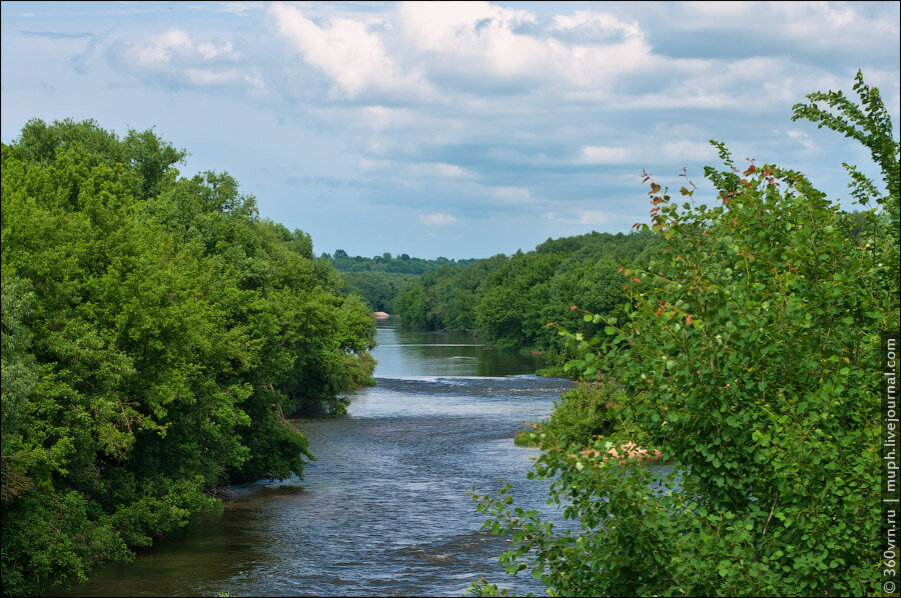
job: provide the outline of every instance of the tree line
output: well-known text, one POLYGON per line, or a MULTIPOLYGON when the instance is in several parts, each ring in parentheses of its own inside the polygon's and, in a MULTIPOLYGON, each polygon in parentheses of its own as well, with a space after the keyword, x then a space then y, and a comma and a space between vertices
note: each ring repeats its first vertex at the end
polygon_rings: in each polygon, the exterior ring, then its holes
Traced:
POLYGON ((214 490, 230 481, 300 475, 309 453, 306 439, 285 420, 303 411, 342 411, 345 394, 372 380, 374 323, 362 300, 344 292, 341 278, 326 260, 314 260, 310 235, 259 217, 253 197, 242 194, 229 174, 209 172, 183 178, 175 166, 186 156, 151 130, 119 136, 93 122, 31 120, 14 143, 2 145, 2 581, 4 594, 33 594, 73 579, 83 580, 96 562, 131 559, 133 550, 184 524, 200 513, 222 509, 214 490))
POLYGON ((623 314, 628 301, 618 269, 625 264, 642 264, 654 252, 657 242, 653 235, 640 232, 614 234, 593 232, 584 235, 548 240, 530 251, 478 260, 464 268, 444 266, 415 279, 402 288, 392 302, 395 309, 406 324, 433 329, 450 329, 480 336, 500 346, 543 351, 550 363, 561 363, 569 353, 555 330, 546 326, 550 321, 577 331, 583 327, 581 315, 570 308, 574 305, 609 315, 623 314))
POLYGON ((395 257, 388 253, 368 258, 359 256, 351 257, 343 249, 338 249, 332 255, 325 253, 319 257, 330 260, 335 269, 342 273, 345 283, 346 292, 356 294, 363 298, 373 311, 396 313, 395 298, 421 275, 443 267, 464 268, 477 261, 476 259, 455 260, 442 257, 431 260, 413 257, 405 253, 395 257))
POLYGON ((475 258, 457 260, 439 257, 434 260, 412 257, 405 253, 394 257, 389 251, 371 258, 359 256, 350 257, 344 249, 338 249, 332 254, 324 253, 319 257, 331 260, 333 266, 340 272, 382 272, 396 274, 420 275, 437 269, 444 266, 452 266, 465 267, 477 261, 475 258))
POLYGON ((547 240, 530 251, 479 259, 452 260, 440 257, 434 260, 397 256, 351 257, 340 249, 331 254, 323 254, 344 277, 346 293, 359 295, 374 311, 385 311, 399 316, 406 325, 433 330, 451 330, 479 336, 498 346, 541 351, 553 366, 548 372, 562 373, 560 367, 567 356, 573 356, 554 330, 547 329, 550 321, 577 330, 583 328, 581 314, 570 309, 574 305, 608 315, 625 313, 628 299, 618 270, 626 264, 645 264, 659 242, 646 232, 606 233, 592 232, 583 235, 547 240))

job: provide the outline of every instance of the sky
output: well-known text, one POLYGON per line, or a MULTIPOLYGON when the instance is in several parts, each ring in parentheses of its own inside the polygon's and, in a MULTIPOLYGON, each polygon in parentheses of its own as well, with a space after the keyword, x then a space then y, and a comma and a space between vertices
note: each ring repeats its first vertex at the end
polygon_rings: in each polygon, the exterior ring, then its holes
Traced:
POLYGON ((184 176, 208 170, 228 171, 258 203, 260 215, 311 234, 316 254, 343 249, 352 255, 402 254, 459 259, 530 250, 546 239, 591 232, 628 232, 635 222, 648 222, 647 171, 658 183, 679 189, 684 171, 699 188, 696 200, 711 203, 715 193, 703 180, 703 166, 720 164, 709 138, 725 142, 741 165, 747 158, 800 170, 828 196, 851 208, 842 161, 876 174, 866 150, 839 135, 804 121, 791 122, 791 108, 809 92, 843 89, 847 94, 859 68, 870 85, 879 87, 898 131, 899 105, 899 2, 601 2, 467 2, 463 3, 303 2, 3 2, 0 8, 0 136, 5 144, 15 140, 27 120, 91 119, 120 134, 149 128, 190 155, 179 168, 184 176))

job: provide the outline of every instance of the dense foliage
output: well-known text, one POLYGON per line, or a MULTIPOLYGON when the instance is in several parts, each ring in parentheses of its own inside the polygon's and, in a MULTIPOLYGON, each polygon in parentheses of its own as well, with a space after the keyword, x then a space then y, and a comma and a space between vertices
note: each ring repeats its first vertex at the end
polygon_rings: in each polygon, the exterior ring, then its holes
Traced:
POLYGON ((396 312, 395 298, 421 275, 439 268, 464 268, 478 260, 473 259, 461 260, 453 260, 443 257, 433 260, 411 257, 406 254, 394 257, 389 253, 369 258, 359 256, 351 257, 344 250, 338 249, 333 255, 322 254, 321 259, 328 259, 342 275, 345 281, 345 291, 360 296, 375 311, 396 312))
MULTIPOLYGON (((719 188, 718 205, 679 204, 651 181, 652 223, 644 228, 664 240, 665 246, 644 269, 623 270, 630 301, 626 318, 582 313, 586 321, 601 325, 603 338, 595 343, 581 333, 560 331, 584 353, 573 366, 590 376, 611 376, 622 391, 620 430, 587 443, 549 433, 533 475, 554 480, 551 498, 564 504, 564 516, 578 522, 578 532, 560 533, 534 513, 513 508, 510 493, 481 498, 480 509, 491 514, 494 531, 513 531, 515 545, 502 558, 512 572, 531 567, 554 595, 869 595, 879 594, 880 470, 880 338, 883 331, 897 330, 899 314, 899 146, 878 93, 856 77, 857 104, 837 92, 811 94, 811 103, 795 106, 795 118, 806 118, 858 140, 869 149, 884 178, 882 189, 850 166, 854 197, 873 208, 851 215, 829 200, 800 173, 752 162, 738 170, 721 144, 725 170, 706 169, 706 176, 719 188), (664 451, 669 467, 644 467, 631 460, 599 459, 616 443, 639 434, 664 451)), ((497 593, 495 585, 479 584, 478 593, 497 593)), ((689 200, 694 192, 687 183, 681 192, 689 200)))
POLYGON ((81 579, 100 560, 130 558, 132 547, 148 545, 154 537, 185 524, 194 514, 220 508, 210 490, 230 480, 300 474, 308 453, 306 439, 284 419, 302 410, 342 409, 341 395, 366 382, 371 376, 374 323, 362 302, 341 292, 341 280, 327 262, 313 259, 310 236, 258 217, 253 198, 242 195, 231 176, 209 172, 183 179, 174 166, 185 156, 150 131, 131 131, 123 139, 90 121, 46 123, 29 121, 16 143, 2 146, 2 567, 3 594, 33 593, 72 578, 81 579))
POLYGON ((622 405, 628 404, 628 396, 623 389, 610 382, 605 383, 594 381, 581 380, 576 387, 562 395, 547 418, 539 424, 532 423, 515 436, 514 441, 518 446, 540 446, 543 442, 558 441, 564 441, 579 444, 589 444, 596 436, 608 436, 622 428, 622 405))
POLYGON ((342 272, 341 275, 345 282, 344 292, 357 295, 364 300, 371 310, 389 313, 396 313, 395 304, 395 298, 409 285, 415 282, 418 276, 413 274, 391 273, 380 271, 354 271, 350 272, 342 272))
POLYGON ((321 259, 330 259, 335 269, 341 272, 382 272, 392 274, 420 275, 445 266, 465 267, 477 261, 476 259, 455 260, 444 257, 439 257, 433 260, 411 257, 407 253, 396 256, 386 252, 380 256, 374 256, 370 258, 359 256, 350 257, 343 249, 338 249, 331 255, 326 253, 321 255, 321 259))
POLYGON ((393 302, 405 323, 435 329, 447 328, 481 336, 503 346, 536 348, 545 351, 553 360, 563 348, 555 331, 547 329, 546 324, 551 321, 578 331, 583 327, 581 315, 568 309, 573 303, 609 316, 620 314, 625 297, 617 267, 624 263, 643 263, 652 249, 653 236, 645 233, 613 234, 593 232, 585 235, 546 241, 528 253, 519 252, 509 257, 502 255, 480 260, 464 269, 444 267, 423 275, 417 282, 406 287, 393 302))

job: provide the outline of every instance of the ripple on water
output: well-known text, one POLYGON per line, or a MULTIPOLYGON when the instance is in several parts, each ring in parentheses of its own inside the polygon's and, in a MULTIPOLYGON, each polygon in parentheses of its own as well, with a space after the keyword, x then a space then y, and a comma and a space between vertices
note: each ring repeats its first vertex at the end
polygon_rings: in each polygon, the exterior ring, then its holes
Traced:
POLYGON ((547 513, 546 484, 527 480, 525 476, 537 451, 513 446, 512 438, 525 422, 545 416, 560 393, 572 386, 569 381, 531 376, 489 377, 432 376, 379 378, 377 386, 363 391, 353 399, 347 416, 293 421, 308 438, 317 460, 307 465, 304 478, 233 486, 226 514, 168 537, 128 565, 100 568, 88 583, 75 587, 70 595, 212 595, 223 591, 239 595, 460 595, 472 581, 484 576, 523 592, 544 590, 532 577, 509 578, 495 559, 509 546, 505 540, 479 531, 484 518, 474 509, 466 490, 475 486, 481 493, 497 490, 499 477, 512 483, 518 504, 547 513))

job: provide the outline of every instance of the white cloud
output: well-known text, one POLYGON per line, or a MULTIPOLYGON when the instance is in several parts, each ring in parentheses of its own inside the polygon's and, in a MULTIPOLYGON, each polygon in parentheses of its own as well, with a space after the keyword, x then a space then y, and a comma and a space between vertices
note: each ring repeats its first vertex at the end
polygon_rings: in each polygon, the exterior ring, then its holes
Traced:
POLYGON ((268 12, 274 20, 277 33, 290 42, 294 49, 300 53, 306 62, 323 72, 335 83, 336 89, 349 98, 354 98, 368 90, 398 91, 425 97, 431 94, 428 86, 415 71, 407 71, 398 67, 388 52, 378 34, 370 30, 364 21, 341 17, 329 19, 326 25, 321 26, 306 18, 298 8, 282 4, 273 4, 268 12))
POLYGON ((406 252, 461 254, 450 246, 448 231, 464 236, 473 256, 511 250, 552 234, 577 234, 591 228, 626 231, 635 219, 646 216, 646 185, 637 184, 643 166, 660 182, 678 189, 680 166, 700 180, 699 163, 717 162, 706 138, 723 139, 736 157, 752 156, 802 169, 826 191, 844 193, 846 180, 839 163, 856 160, 833 149, 850 143, 806 122, 790 122, 791 106, 814 90, 842 89, 847 93, 858 65, 871 85, 879 86, 895 121, 899 103, 897 3, 672 3, 518 4, 514 7, 484 2, 433 4, 329 3, 237 4, 180 5, 125 19, 91 4, 60 4, 71 23, 34 16, 27 23, 4 3, 4 130, 10 138, 29 116, 91 115, 112 126, 121 121, 157 128, 193 151, 192 166, 229 168, 260 200, 266 215, 309 230, 316 241, 334 247, 349 235, 373 247, 362 253, 380 253, 396 242, 411 242, 406 252), (378 235, 359 233, 389 204, 401 217, 382 224, 378 235), (321 215, 295 210, 298 192, 324 207, 321 215), (284 171, 298 175, 290 189, 279 182, 284 171), (340 201, 344 215, 339 227, 331 216, 340 201), (442 242, 421 241, 432 230, 442 242))
POLYGON ((213 87, 227 85, 239 85, 257 89, 265 88, 265 84, 261 71, 255 67, 248 67, 241 64, 243 57, 233 46, 231 40, 218 44, 208 41, 196 42, 188 32, 181 29, 170 29, 159 34, 112 46, 110 53, 113 63, 143 77, 161 79, 171 83, 202 87, 213 87))
POLYGON ((442 3, 436 4, 416 2, 398 4, 394 24, 409 46, 403 49, 415 56, 418 64, 425 64, 429 76, 446 87, 472 90, 502 88, 532 89, 551 82, 574 88, 591 88, 610 83, 610 77, 633 72, 649 64, 651 49, 638 25, 633 22, 625 22, 610 14, 580 11, 571 16, 557 15, 549 22, 541 21, 531 12, 502 7, 484 2, 442 3), (574 31, 580 34, 578 43, 560 36, 574 31), (527 34, 521 27, 530 24, 527 34))
POLYGON ((441 176, 447 178, 472 178, 476 175, 472 172, 456 165, 444 163, 436 163, 429 165, 441 176))
POLYGON ((842 47, 858 48, 863 54, 896 45, 899 32, 896 3, 880 2, 875 3, 843 2, 713 2, 681 2, 679 8, 683 15, 683 28, 692 35, 705 30, 728 30, 738 39, 752 36, 784 46, 793 46, 795 50, 834 51, 842 47))
POLYGON ((600 226, 609 223, 609 215, 605 212, 601 210, 578 210, 578 223, 584 225, 600 226))
POLYGON ((358 164, 361 169, 367 171, 381 171, 394 177, 432 178, 453 179, 469 179, 477 177, 475 173, 457 165, 441 162, 406 163, 388 160, 381 160, 362 158, 358 164))
POLYGON ((610 89, 615 78, 667 67, 653 52, 637 22, 620 20, 612 14, 584 11, 542 20, 528 10, 512 9, 484 2, 443 3, 403 2, 380 21, 368 16, 334 16, 315 21, 293 5, 273 4, 268 11, 278 35, 288 41, 307 63, 325 74, 332 81, 339 96, 353 100, 375 93, 389 93, 405 101, 446 102, 446 92, 525 91, 551 84, 566 89, 610 89), (565 34, 579 32, 579 41, 568 40, 565 34))
POLYGON ((219 71, 208 69, 189 68, 184 71, 185 75, 190 83, 203 86, 210 85, 217 85, 234 83, 246 80, 244 74, 236 69, 230 69, 219 71))
POLYGON ((129 58, 139 66, 147 68, 163 68, 168 67, 176 61, 194 60, 207 61, 216 58, 234 59, 238 57, 229 41, 217 47, 214 43, 207 42, 196 44, 185 30, 177 29, 171 29, 161 34, 148 37, 143 40, 129 44, 126 50, 129 58))
POLYGON ((419 216, 420 221, 426 226, 430 226, 434 227, 451 225, 457 222, 454 216, 444 213, 440 213, 423 214, 419 216))
POLYGON ((584 31, 598 39, 602 39, 612 36, 621 36, 625 38, 642 38, 643 34, 637 23, 633 22, 627 23, 608 13, 599 13, 583 10, 570 15, 554 15, 552 30, 568 32, 573 30, 584 31))
POLYGON ((393 162, 386 160, 374 160, 366 158, 361 158, 358 164, 360 169, 369 171, 370 170, 377 170, 390 168, 393 164, 393 162))
POLYGON ((370 127, 375 130, 382 130, 388 128, 394 128, 407 126, 416 119, 411 110, 386 107, 385 106, 376 105, 363 107, 363 121, 370 127))
POLYGON ((399 4, 396 11, 396 25, 411 51, 427 63, 431 71, 438 76, 452 75, 458 77, 458 84, 485 75, 505 79, 533 79, 542 66, 550 67, 549 58, 542 42, 532 37, 515 33, 514 28, 520 24, 535 22, 536 17, 527 11, 510 9, 484 2, 451 2, 447 3, 405 2, 399 4))
POLYGON ((639 157, 632 148, 624 147, 602 146, 582 146, 580 149, 580 162, 586 164, 619 164, 635 162, 639 157))
MULTIPOLYGON (((632 110, 693 108, 732 109, 751 104, 759 108, 796 100, 802 93, 824 87, 812 84, 809 74, 801 76, 791 54, 751 55, 739 60, 720 58, 714 51, 703 57, 673 57, 654 51, 655 38, 677 34, 646 29, 653 18, 639 20, 609 11, 580 10, 540 16, 529 8, 517 9, 484 2, 402 2, 382 12, 335 10, 321 17, 310 16, 324 12, 314 7, 273 4, 268 10, 274 29, 310 65, 326 75, 332 83, 335 97, 366 103, 382 97, 424 108, 437 103, 458 113, 485 109, 485 99, 538 92, 563 104, 602 103, 632 110)), ((723 22, 753 38, 770 39, 777 30, 785 40, 801 35, 791 27, 801 27, 809 39, 819 27, 845 37, 842 26, 877 28, 879 36, 897 39, 897 25, 867 18, 850 5, 824 5, 706 3, 684 7, 687 17, 673 28, 697 36, 723 22), (758 18, 770 14, 770 21, 758 18)), ((389 114, 392 108, 368 106, 382 111, 369 116, 376 131, 404 125, 405 117, 389 114)), ((664 6, 660 12, 672 14, 678 9, 664 6)), ((520 110, 506 101, 506 110, 520 110)))
POLYGON ((807 134, 801 131, 794 129, 787 131, 787 136, 801 144, 805 150, 813 150, 817 147, 815 145, 807 134))
POLYGON ((217 8, 221 12, 230 13, 239 16, 246 16, 250 13, 261 9, 263 5, 257 2, 226 2, 217 8))
POLYGON ((605 211, 594 209, 579 209, 566 212, 565 216, 556 211, 544 212, 541 217, 550 221, 569 225, 595 227, 610 224, 611 220, 611 214, 605 211))

